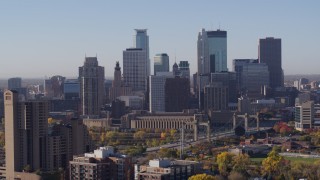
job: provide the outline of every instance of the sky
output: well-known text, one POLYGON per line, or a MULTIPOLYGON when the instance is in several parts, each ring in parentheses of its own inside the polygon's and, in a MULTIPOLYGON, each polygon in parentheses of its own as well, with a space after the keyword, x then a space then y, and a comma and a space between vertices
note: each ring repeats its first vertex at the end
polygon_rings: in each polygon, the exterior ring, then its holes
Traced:
POLYGON ((191 74, 195 73, 197 68, 197 36, 201 29, 212 30, 221 29, 227 31, 228 55, 228 69, 232 71, 232 60, 236 58, 258 58, 258 42, 260 38, 273 37, 282 38, 282 66, 285 74, 319 74, 320 56, 320 9, 320 0, 303 1, 299 0, 270 0, 266 1, 252 0, 196 0, 163 0, 159 1, 141 0, 119 0, 115 1, 97 0, 56 0, 52 1, 46 0, 30 0, 26 1, 10 0, 0 2, 0 79, 13 77, 32 78, 42 78, 60 75, 71 78, 78 76, 78 67, 83 65, 85 57, 97 56, 100 65, 105 67, 105 75, 112 78, 116 61, 122 66, 122 51, 133 46, 134 28, 148 29, 151 66, 153 72, 153 58, 156 53, 167 53, 170 58, 170 69, 175 61, 187 60, 190 64, 191 74))

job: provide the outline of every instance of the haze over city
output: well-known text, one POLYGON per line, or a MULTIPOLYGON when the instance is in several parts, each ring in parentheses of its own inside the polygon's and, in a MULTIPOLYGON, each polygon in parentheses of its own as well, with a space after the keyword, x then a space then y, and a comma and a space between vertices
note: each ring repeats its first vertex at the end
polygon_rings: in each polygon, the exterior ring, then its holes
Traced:
POLYGON ((191 1, 187 2, 177 1, 151 1, 116 1, 112 2, 100 1, 91 2, 87 1, 30 1, 26 2, 16 1, 0 1, 0 20, 1 24, 0 39, 0 78, 18 77, 29 78, 49 77, 57 74, 69 77, 78 77, 78 67, 82 65, 86 56, 97 56, 100 65, 105 67, 106 76, 111 78, 115 62, 119 61, 122 67, 122 51, 133 46, 132 41, 135 28, 147 28, 150 39, 150 58, 152 67, 154 55, 158 53, 167 53, 170 58, 170 69, 175 61, 187 60, 190 64, 191 74, 195 73, 197 68, 197 36, 201 29, 212 30, 221 29, 228 32, 228 70, 232 70, 232 60, 238 58, 258 58, 258 38, 273 37, 282 39, 282 66, 285 74, 318 74, 318 69, 316 65, 320 59, 318 49, 320 26, 318 18, 320 14, 318 10, 320 1, 311 1, 305 2, 288 0, 280 1, 259 1, 250 0, 239 3, 234 1, 191 1))

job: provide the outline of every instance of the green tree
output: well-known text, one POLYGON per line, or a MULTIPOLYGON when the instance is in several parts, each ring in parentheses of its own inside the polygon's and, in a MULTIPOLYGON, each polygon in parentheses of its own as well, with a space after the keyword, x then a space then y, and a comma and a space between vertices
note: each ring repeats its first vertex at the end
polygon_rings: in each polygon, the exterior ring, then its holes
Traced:
POLYGON ((160 148, 159 153, 158 151, 158 156, 162 158, 176 158, 177 156, 177 151, 175 149, 165 148, 160 148))
POLYGON ((205 174, 196 174, 198 175, 194 175, 188 178, 188 180, 215 180, 217 179, 213 176, 205 174))
POLYGON ((246 176, 241 173, 236 171, 232 171, 228 177, 228 180, 247 180, 247 176, 246 176))

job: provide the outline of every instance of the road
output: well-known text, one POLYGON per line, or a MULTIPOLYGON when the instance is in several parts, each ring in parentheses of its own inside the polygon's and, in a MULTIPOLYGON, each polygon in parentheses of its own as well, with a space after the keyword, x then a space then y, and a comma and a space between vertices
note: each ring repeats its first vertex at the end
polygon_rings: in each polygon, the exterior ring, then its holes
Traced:
MULTIPOLYGON (((162 148, 172 148, 179 149, 180 147, 180 142, 174 142, 176 143, 167 144, 155 147, 147 148, 146 152, 152 152, 160 150, 162 148)), ((227 131, 229 132, 224 132, 212 134, 210 138, 210 140, 215 140, 218 138, 224 137, 228 137, 234 135, 234 131, 227 131)), ((198 141, 188 141, 184 143, 184 148, 188 148, 188 147, 196 145, 207 140, 207 138, 203 136, 201 136, 198 141)), ((250 130, 246 133, 253 133, 258 131, 255 128, 250 130)), ((263 131, 266 130, 271 128, 260 128, 260 131, 263 131)))

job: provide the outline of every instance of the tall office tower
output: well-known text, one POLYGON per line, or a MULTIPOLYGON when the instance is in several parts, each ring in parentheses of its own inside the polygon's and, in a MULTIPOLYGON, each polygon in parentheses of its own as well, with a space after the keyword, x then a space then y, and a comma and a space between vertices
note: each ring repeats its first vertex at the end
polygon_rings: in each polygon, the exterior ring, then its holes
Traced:
POLYGON ((188 61, 180 61, 179 64, 179 69, 181 76, 181 77, 186 78, 190 80, 190 70, 188 61))
POLYGON ((175 62, 172 68, 173 75, 175 76, 179 76, 180 78, 181 75, 179 69, 179 67, 176 62, 175 62))
POLYGON ((147 58, 146 65, 147 77, 150 76, 150 65, 149 48, 149 36, 147 34, 147 29, 135 29, 136 33, 136 35, 134 37, 134 42, 135 48, 141 48, 141 49, 146 51, 146 60, 147 58))
POLYGON ((190 96, 190 85, 189 80, 185 78, 176 77, 174 78, 167 78, 165 84, 165 111, 168 112, 180 112, 184 109, 187 109, 188 107, 189 100, 190 96))
POLYGON ((116 100, 116 98, 120 96, 124 96, 131 95, 132 88, 127 86, 123 86, 122 84, 121 69, 119 63, 120 62, 116 62, 116 65, 114 73, 114 80, 112 82, 112 86, 109 90, 109 98, 111 102, 115 100, 116 100))
POLYGON ((156 54, 156 56, 154 58, 154 75, 157 75, 157 72, 169 72, 169 57, 166 53, 162 53, 160 54, 156 54))
POLYGON ((262 63, 266 63, 268 66, 270 80, 269 80, 271 88, 282 87, 284 86, 284 80, 282 66, 281 44, 281 39, 270 37, 265 38, 267 39, 260 39, 259 42, 259 62, 262 63))
POLYGON ((17 77, 16 78, 12 78, 8 79, 8 88, 9 90, 14 89, 20 88, 22 87, 21 83, 22 85, 22 81, 21 78, 17 77))
POLYGON ((228 110, 229 94, 229 87, 225 85, 221 82, 216 82, 205 86, 204 89, 204 109, 206 112, 210 110, 216 111, 227 110, 228 110))
POLYGON ((152 112, 165 112, 165 83, 167 78, 172 78, 174 77, 172 72, 160 72, 156 75, 152 76, 151 75, 149 79, 150 83, 149 84, 150 88, 149 97, 149 111, 152 112))
POLYGON ((147 62, 148 60, 146 51, 140 48, 129 48, 124 51, 123 52, 123 73, 124 81, 125 85, 131 86, 133 91, 142 91, 146 92, 147 90, 147 80, 148 76, 147 69, 147 62))
POLYGON ((64 90, 64 99, 67 100, 76 99, 80 98, 80 83, 78 79, 67 79, 64 83, 63 92, 64 90))
POLYGON ((4 116, 4 91, 0 89, 0 118, 1 120, 4 116))
POLYGON ((228 103, 235 103, 237 102, 237 98, 236 81, 236 73, 232 72, 218 72, 216 73, 211 73, 211 83, 222 83, 222 85, 228 87, 228 103))
POLYGON ((227 71, 227 33, 226 31, 222 31, 219 29, 216 31, 205 31, 205 29, 201 29, 203 30, 198 34, 197 50, 198 62, 198 75, 203 74, 205 74, 217 72, 227 71))
POLYGON ((8 90, 4 92, 5 106, 5 131, 6 153, 6 173, 7 179, 14 179, 14 172, 22 172, 23 168, 28 164, 32 170, 41 169, 45 168, 46 160, 46 143, 48 120, 48 102, 42 101, 26 101, 18 102, 18 92, 8 90))
POLYGON ((105 97, 104 82, 105 76, 104 71, 104 67, 99 66, 98 63, 97 57, 86 57, 85 60, 83 67, 79 67, 79 71, 80 91, 81 105, 82 115, 91 116, 96 116, 100 114, 100 108, 102 107, 105 97))
POLYGON ((234 59, 233 62, 233 70, 236 74, 237 84, 237 89, 238 93, 242 94, 246 94, 248 97, 253 98, 258 97, 262 95, 261 90, 264 86, 269 86, 269 75, 268 66, 264 63, 258 63, 258 59, 234 59))
POLYGON ((57 75, 45 80, 45 86, 44 88, 45 92, 45 96, 49 98, 61 99, 63 96, 63 92, 64 82, 66 78, 62 76, 57 75))

